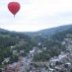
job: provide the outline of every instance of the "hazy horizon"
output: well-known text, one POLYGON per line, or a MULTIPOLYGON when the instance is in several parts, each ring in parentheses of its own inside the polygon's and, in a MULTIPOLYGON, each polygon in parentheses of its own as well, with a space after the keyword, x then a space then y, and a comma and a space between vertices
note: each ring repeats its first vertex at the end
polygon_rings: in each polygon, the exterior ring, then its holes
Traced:
POLYGON ((15 0, 1 0, 0 3, 1 7, 0 12, 0 28, 1 28, 12 31, 23 32, 30 32, 30 31, 32 32, 41 30, 45 29, 49 28, 47 29, 60 26, 65 25, 72 24, 72 0, 16 0, 14 1, 19 2, 21 6, 21 7, 20 11, 16 14, 15 19, 14 17, 9 11, 7 7, 9 2, 11 2, 15 0))
POLYGON ((1 29, 13 32, 36 32, 44 30, 52 29, 65 26, 69 26, 70 25, 71 27, 72 24, 65 24, 67 25, 62 25, 54 27, 41 29, 36 31, 21 31, 9 30, 4 28, 0 28, 1 29))

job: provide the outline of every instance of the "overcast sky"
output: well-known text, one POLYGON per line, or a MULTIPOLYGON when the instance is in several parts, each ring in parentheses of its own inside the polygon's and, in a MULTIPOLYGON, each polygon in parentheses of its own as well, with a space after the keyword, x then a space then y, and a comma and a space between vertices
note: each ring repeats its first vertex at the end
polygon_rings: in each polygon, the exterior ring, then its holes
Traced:
POLYGON ((36 31, 47 28, 55 27, 60 26, 66 24, 64 25, 69 24, 71 24, 72 22, 72 0, 0 0, 0 28, 9 29, 7 30, 16 31, 36 31), (8 3, 13 1, 16 1, 20 3, 21 7, 20 11, 16 14, 15 19, 14 17, 9 11, 7 7, 8 3))

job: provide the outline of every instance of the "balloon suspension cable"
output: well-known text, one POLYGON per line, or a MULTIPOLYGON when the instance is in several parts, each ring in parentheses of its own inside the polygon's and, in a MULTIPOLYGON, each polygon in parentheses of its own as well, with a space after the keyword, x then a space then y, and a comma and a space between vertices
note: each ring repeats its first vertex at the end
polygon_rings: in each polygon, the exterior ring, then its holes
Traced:
POLYGON ((15 14, 14 17, 15 19, 15 14))

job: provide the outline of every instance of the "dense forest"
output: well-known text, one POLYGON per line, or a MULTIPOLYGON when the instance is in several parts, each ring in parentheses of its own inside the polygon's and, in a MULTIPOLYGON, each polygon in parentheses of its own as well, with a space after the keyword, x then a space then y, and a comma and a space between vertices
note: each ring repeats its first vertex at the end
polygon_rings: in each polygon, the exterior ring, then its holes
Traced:
POLYGON ((29 51, 32 47, 33 43, 31 42, 31 38, 29 36, 22 34, 12 32, 6 31, 4 31, 4 30, 0 32, 0 65, 2 65, 2 61, 3 62, 5 58, 9 58, 11 60, 7 63, 11 63, 17 61, 18 61, 18 56, 20 55, 20 51, 23 50, 24 52, 25 53, 21 54, 25 56, 29 51))
POLYGON ((14 62, 18 61, 18 57, 20 56, 24 56, 24 57, 28 55, 26 54, 30 53, 28 52, 34 48, 32 47, 36 47, 38 50, 42 51, 37 53, 34 55, 33 61, 48 61, 51 57, 58 56, 62 51, 66 52, 67 50, 66 45, 64 45, 61 43, 65 40, 63 39, 70 37, 71 39, 72 35, 72 26, 64 26, 66 27, 54 28, 54 33, 53 30, 50 30, 52 33, 49 32, 49 30, 32 33, 25 33, 11 32, 6 30, 0 29, 0 67, 1 67, 6 64, 10 64, 14 62), (3 61, 6 59, 7 59, 7 61, 3 61))

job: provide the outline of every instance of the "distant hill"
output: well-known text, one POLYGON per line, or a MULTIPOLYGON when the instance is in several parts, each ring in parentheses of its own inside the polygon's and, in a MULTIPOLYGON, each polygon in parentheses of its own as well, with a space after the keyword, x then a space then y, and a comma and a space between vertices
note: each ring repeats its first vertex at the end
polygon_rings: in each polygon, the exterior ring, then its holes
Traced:
POLYGON ((35 32, 17 32, 9 31, 2 29, 0 29, 0 34, 4 34, 2 35, 7 34, 9 34, 13 36, 17 36, 17 35, 24 38, 25 37, 27 36, 36 40, 34 41, 38 41, 37 42, 41 40, 41 41, 45 39, 45 38, 49 38, 53 39, 51 38, 56 39, 58 38, 59 40, 62 39, 64 35, 66 32, 67 30, 67 32, 71 32, 72 30, 72 25, 64 25, 62 26, 56 27, 54 28, 46 29, 35 32), (62 35, 62 38, 61 37, 62 35))
POLYGON ((35 32, 26 32, 25 34, 29 35, 30 36, 42 36, 42 37, 46 36, 50 36, 58 32, 63 32, 61 31, 67 30, 71 28, 72 28, 72 25, 66 25, 57 27, 54 28, 46 29, 35 32))
MULTIPOLYGON (((43 36, 48 35, 46 36, 52 35, 58 32, 63 32, 61 31, 67 30, 71 28, 72 28, 72 25, 65 25, 61 26, 48 29, 41 30, 36 32, 13 32, 13 33, 14 33, 24 34, 23 33, 30 36, 38 36, 36 35, 40 36, 43 36)), ((1 33, 6 32, 11 32, 12 33, 12 32, 12 31, 10 31, 3 29, 0 28, 0 33, 3 32, 1 33)))

